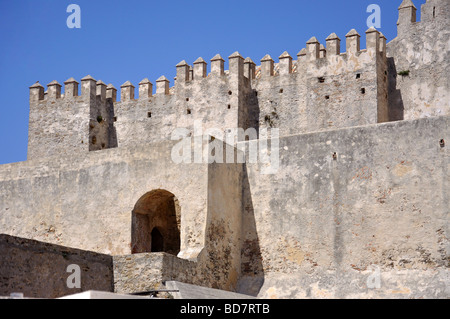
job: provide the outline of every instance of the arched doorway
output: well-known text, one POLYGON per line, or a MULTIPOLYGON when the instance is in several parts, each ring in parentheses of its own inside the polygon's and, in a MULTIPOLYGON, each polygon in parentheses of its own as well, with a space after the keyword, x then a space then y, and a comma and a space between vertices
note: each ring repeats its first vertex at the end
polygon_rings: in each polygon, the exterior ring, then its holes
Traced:
POLYGON ((180 207, 177 199, 172 193, 165 190, 154 190, 144 195, 139 199, 134 208, 132 214, 132 253, 164 252, 175 255, 179 254, 180 248, 180 236, 181 216, 180 207))

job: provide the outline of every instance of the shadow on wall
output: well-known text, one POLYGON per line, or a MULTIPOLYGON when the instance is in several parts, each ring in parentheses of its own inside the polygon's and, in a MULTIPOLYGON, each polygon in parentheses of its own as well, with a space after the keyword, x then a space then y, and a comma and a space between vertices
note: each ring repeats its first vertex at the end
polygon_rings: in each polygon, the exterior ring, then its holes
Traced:
MULTIPOLYGON (((260 130, 260 122, 259 124, 260 116, 260 110, 259 101, 257 97, 257 91, 253 89, 246 93, 246 104, 245 111, 248 113, 244 115, 246 116, 241 116, 240 119, 239 127, 245 130, 252 128, 256 129, 257 134, 257 138, 259 138, 260 130)), ((248 137, 245 139, 248 140, 248 137)))
POLYGON ((243 218, 242 233, 241 260, 241 277, 238 284, 237 292, 240 293, 257 297, 264 283, 264 271, 261 252, 252 199, 246 166, 244 164, 242 185, 243 187, 243 218))
POLYGON ((113 99, 108 99, 107 102, 107 106, 108 118, 110 119, 109 124, 109 133, 108 135, 109 139, 108 144, 109 142, 109 148, 117 148, 118 146, 117 132, 114 123, 116 118, 114 112, 114 104, 113 99))
POLYGON ((404 120, 404 105, 401 92, 397 87, 397 77, 398 75, 394 59, 393 57, 387 59, 388 61, 388 75, 389 73, 388 82, 388 111, 389 121, 399 121, 404 120))

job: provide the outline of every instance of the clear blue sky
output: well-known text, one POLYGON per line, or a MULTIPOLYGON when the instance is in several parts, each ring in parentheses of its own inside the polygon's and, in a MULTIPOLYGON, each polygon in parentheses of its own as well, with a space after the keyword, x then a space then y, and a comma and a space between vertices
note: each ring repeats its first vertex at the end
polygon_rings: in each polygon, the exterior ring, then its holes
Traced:
MULTIPOLYGON (((208 61, 219 52, 225 59, 236 50, 246 57, 251 57, 257 64, 265 54, 269 54, 276 60, 286 50, 295 58, 298 52, 312 36, 316 36, 321 43, 325 43, 325 38, 334 31, 341 39, 345 51, 345 34, 354 27, 361 35, 362 48, 365 47, 366 20, 369 15, 366 11, 369 4, 378 4, 381 8, 382 25, 380 29, 390 41, 396 36, 397 9, 402 0, 317 0, 313 1, 299 0, 269 1, 263 0, 241 1, 189 0, 164 1, 142 0, 0 0, 0 164, 22 161, 26 160, 28 135, 29 87, 37 81, 45 85, 56 79, 61 85, 66 79, 73 77, 78 80, 89 74, 98 80, 113 84, 117 88, 129 79, 136 86, 146 76, 155 84, 155 80, 163 74, 172 81, 175 74, 175 65, 182 60, 191 63, 201 56, 208 61), (81 29, 70 29, 66 26, 67 6, 73 2, 81 7, 81 29)), ((420 14, 420 6, 426 0, 413 0, 420 14)))

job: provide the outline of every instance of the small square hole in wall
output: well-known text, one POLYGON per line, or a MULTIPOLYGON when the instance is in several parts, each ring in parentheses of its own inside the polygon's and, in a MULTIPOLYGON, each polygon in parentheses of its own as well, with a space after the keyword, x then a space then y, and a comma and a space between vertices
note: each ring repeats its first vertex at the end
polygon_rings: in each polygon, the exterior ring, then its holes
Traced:
POLYGON ((327 94, 325 97, 326 100, 329 100, 330 98, 329 94, 328 96, 327 94))
POLYGON ((151 118, 152 117, 152 113, 150 112, 148 112, 147 115, 148 118, 151 118))
POLYGON ((227 107, 229 109, 231 109, 231 105, 229 103, 227 107))
POLYGON ((360 79, 361 78, 361 74, 357 73, 359 74, 356 74, 356 79, 360 79))
POLYGON ((191 115, 191 110, 189 109, 187 109, 187 114, 190 115, 191 115))
POLYGON ((117 116, 114 116, 113 120, 115 121, 113 122, 117 122, 117 116))
POLYGON ((361 94, 365 94, 366 92, 365 88, 361 88, 361 94))
POLYGON ((228 95, 232 95, 232 91, 228 91, 228 95))
POLYGON ((279 92, 281 94, 285 91, 282 89, 280 89, 279 92))
POLYGON ((318 80, 319 83, 324 83, 325 82, 325 78, 323 77, 319 77, 318 80))
POLYGON ((189 102, 189 98, 186 98, 186 101, 189 102))

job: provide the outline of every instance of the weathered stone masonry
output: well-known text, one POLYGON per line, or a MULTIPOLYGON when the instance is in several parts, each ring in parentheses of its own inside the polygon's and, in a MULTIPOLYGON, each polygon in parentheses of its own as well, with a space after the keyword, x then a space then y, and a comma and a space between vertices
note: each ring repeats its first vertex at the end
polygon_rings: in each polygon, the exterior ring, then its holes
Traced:
POLYGON ((201 121, 204 129, 218 128, 224 131, 230 128, 280 128, 282 136, 328 129, 388 122, 386 38, 373 27, 366 32, 366 50, 360 50, 360 35, 353 29, 346 36, 347 52, 340 53, 340 40, 334 33, 327 38, 327 50, 320 50, 320 44, 314 36, 307 43, 307 48, 301 51, 295 63, 286 51, 277 65, 268 54, 261 61, 261 67, 257 68, 249 57, 245 61, 237 51, 229 57, 229 70, 224 72, 224 60, 219 54, 211 60, 211 73, 207 76, 207 63, 201 58, 195 61, 192 69, 184 60, 178 64, 175 86, 169 89, 169 81, 163 76, 156 81, 156 95, 152 91, 153 85, 147 78, 139 83, 139 97, 135 100, 135 87, 128 81, 121 86, 121 101, 116 101, 116 89, 111 85, 107 86, 101 81, 96 82, 90 75, 82 80, 82 94, 78 96, 78 84, 73 78, 65 82, 65 95, 61 96, 61 86, 55 81, 49 84, 47 94, 43 92, 44 88, 38 83, 31 87, 31 101, 29 144, 29 158, 96 150, 169 140, 175 127, 192 129, 195 121, 201 121), (58 121, 49 122, 48 112, 55 114, 58 121))
MULTIPOLYGON (((27 162, 0 166, 0 233, 106 254, 113 255, 115 292, 131 292, 161 287, 164 281, 173 280, 271 298, 325 297, 378 298, 449 298, 450 238, 448 184, 449 99, 450 2, 446 0, 428 0, 422 7, 422 22, 416 19, 417 9, 411 0, 404 0, 399 7, 398 36, 389 43, 374 27, 365 32, 366 49, 361 49, 361 35, 354 29, 345 35, 346 51, 341 53, 341 38, 333 32, 322 44, 313 36, 295 58, 285 51, 276 63, 268 54, 262 58, 260 66, 236 52, 228 57, 229 70, 224 69, 225 60, 218 54, 211 59, 209 75, 207 62, 201 57, 190 65, 185 61, 178 62, 175 85, 162 75, 154 85, 147 79, 140 81, 137 98, 134 85, 126 81, 121 87, 121 100, 117 101, 117 89, 89 76, 78 82, 72 78, 64 82, 64 95, 58 82, 48 84, 47 92, 39 82, 30 87, 29 153, 27 162), (261 174, 267 166, 263 163, 225 164, 174 164, 170 154, 176 142, 169 140, 175 128, 187 128, 196 139, 194 127, 198 122, 206 129, 255 128, 258 134, 267 128, 279 128, 280 167, 275 175, 261 174), (381 289, 370 289, 366 280, 377 269, 381 277, 381 289)), ((240 135, 232 150, 257 142, 240 135)))

